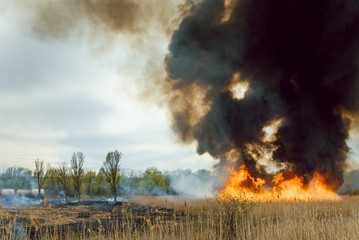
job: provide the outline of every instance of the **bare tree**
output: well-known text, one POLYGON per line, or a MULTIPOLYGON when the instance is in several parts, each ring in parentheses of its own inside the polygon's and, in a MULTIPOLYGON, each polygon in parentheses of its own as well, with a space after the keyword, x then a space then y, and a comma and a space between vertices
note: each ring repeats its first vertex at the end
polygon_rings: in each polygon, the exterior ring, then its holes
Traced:
POLYGON ((39 199, 41 190, 43 187, 45 182, 48 177, 49 173, 50 172, 46 171, 45 172, 44 161, 39 161, 41 160, 37 159, 35 161, 35 168, 34 175, 37 179, 38 187, 38 196, 37 196, 39 199))
POLYGON ((122 155, 122 153, 115 150, 115 152, 109 152, 106 157, 106 161, 103 164, 103 168, 102 166, 101 170, 104 174, 108 183, 110 184, 110 188, 111 192, 114 197, 114 201, 118 200, 117 199, 118 190, 117 185, 120 179, 120 162, 122 155))
POLYGON ((64 189, 65 199, 67 203, 67 196, 69 188, 69 181, 68 183, 69 175, 69 170, 66 162, 63 162, 61 166, 59 167, 58 174, 58 184, 61 184, 63 191, 64 189))
POLYGON ((84 173, 83 165, 85 156, 84 155, 82 152, 78 152, 75 154, 74 152, 71 161, 72 176, 74 187, 77 197, 77 198, 80 202, 80 196, 81 192, 82 181, 84 173))

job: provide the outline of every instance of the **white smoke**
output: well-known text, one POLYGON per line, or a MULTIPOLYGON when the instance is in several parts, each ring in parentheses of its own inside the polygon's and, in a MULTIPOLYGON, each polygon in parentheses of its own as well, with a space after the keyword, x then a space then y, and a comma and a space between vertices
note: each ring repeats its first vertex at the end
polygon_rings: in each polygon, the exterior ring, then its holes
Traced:
POLYGON ((171 180, 171 185, 174 190, 179 194, 185 196, 199 198, 213 197, 217 193, 218 185, 218 178, 216 178, 214 174, 209 171, 205 170, 199 170, 194 173, 190 169, 186 170, 177 170, 172 172, 169 176, 171 180))
MULTIPOLYGON (((0 204, 1 204, 6 207, 9 206, 23 206, 36 205, 43 204, 43 199, 39 198, 37 198, 38 193, 37 189, 28 190, 22 189, 18 189, 15 194, 15 189, 3 189, 1 190, 0 191, 1 195, 0 200, 0 204)), ((42 197, 44 193, 44 191, 42 188, 40 193, 42 197)))
POLYGON ((351 191, 352 190, 358 190, 359 188, 359 170, 355 170, 345 173, 344 174, 344 184, 339 188, 338 193, 341 194, 345 194, 351 191))

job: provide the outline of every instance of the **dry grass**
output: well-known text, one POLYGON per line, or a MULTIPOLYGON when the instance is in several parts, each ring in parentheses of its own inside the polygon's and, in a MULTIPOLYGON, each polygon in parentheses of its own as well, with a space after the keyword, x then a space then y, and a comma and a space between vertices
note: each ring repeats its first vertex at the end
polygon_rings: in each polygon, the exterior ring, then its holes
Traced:
POLYGON ((314 202, 280 203, 266 203, 258 204, 249 215, 246 230, 248 239, 337 239, 359 239, 359 198, 346 198, 341 201, 333 202, 314 202))
POLYGON ((78 206, 67 206, 59 207, 53 206, 4 208, 0 212, 0 234, 3 239, 22 239, 27 236, 36 239, 190 239, 314 239, 359 239, 359 197, 345 197, 342 201, 330 202, 285 202, 263 203, 248 203, 235 201, 203 200, 192 200, 179 197, 175 198, 171 197, 137 197, 131 202, 123 206, 110 207, 78 206))
POLYGON ((189 197, 177 196, 170 195, 168 196, 162 196, 158 197, 148 196, 137 196, 130 200, 134 203, 153 207, 165 208, 169 208, 178 210, 183 211, 189 206, 193 208, 199 208, 204 206, 204 205, 209 202, 205 199, 187 198, 189 197))

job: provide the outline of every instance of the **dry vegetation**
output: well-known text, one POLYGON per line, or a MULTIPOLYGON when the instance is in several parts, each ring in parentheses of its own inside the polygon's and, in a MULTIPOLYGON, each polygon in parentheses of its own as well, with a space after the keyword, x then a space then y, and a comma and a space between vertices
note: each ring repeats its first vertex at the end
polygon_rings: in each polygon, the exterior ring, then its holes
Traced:
POLYGON ((132 202, 111 206, 106 204, 92 205, 86 202, 84 206, 48 206, 16 207, 0 209, 1 223, 0 234, 2 239, 152 239, 288 239, 359 239, 359 197, 344 197, 342 201, 330 202, 285 202, 263 203, 248 203, 235 201, 203 200, 191 200, 179 197, 137 197, 132 202))

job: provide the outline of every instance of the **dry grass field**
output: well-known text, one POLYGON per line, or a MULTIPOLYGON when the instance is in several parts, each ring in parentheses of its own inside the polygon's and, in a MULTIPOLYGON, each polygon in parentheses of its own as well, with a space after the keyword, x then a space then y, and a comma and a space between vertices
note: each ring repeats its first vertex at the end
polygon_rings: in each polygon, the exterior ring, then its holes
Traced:
POLYGON ((0 210, 0 233, 1 239, 286 239, 321 239, 359 239, 359 197, 343 197, 342 201, 322 202, 290 202, 250 203, 234 201, 223 201, 210 199, 204 200, 192 200, 181 197, 137 197, 128 203, 112 205, 99 202, 86 202, 76 205, 72 205, 17 207, 4 208, 0 210))

